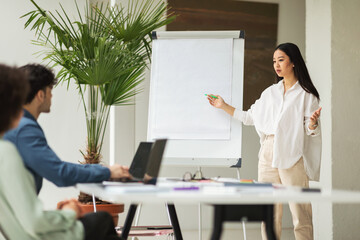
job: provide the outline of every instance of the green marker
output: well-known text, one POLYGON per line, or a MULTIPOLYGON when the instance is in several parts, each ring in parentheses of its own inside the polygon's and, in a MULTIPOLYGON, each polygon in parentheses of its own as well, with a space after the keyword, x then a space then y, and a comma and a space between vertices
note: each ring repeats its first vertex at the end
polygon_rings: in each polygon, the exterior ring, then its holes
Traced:
MULTIPOLYGON (((209 95, 211 97, 217 99, 219 98, 213 95, 209 95)), ((209 94, 205 94, 205 96, 209 96, 208 95, 209 94)))

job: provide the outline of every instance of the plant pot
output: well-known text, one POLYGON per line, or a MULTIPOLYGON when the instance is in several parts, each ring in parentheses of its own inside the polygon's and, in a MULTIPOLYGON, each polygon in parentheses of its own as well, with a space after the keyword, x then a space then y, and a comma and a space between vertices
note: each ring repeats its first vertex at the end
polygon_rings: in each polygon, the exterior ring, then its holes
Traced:
MULTIPOLYGON (((104 211, 110 213, 110 214, 113 218, 114 222, 114 225, 117 226, 118 224, 118 214, 124 212, 124 204, 96 204, 96 211, 104 211)), ((83 214, 94 212, 94 209, 93 204, 81 204, 80 202, 80 206, 83 214)))

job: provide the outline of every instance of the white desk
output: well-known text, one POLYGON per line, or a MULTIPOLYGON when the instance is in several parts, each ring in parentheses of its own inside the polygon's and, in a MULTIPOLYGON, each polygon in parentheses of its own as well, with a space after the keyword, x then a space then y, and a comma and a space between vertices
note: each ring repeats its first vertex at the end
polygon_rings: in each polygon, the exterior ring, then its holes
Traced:
POLYGON ((169 202, 185 204, 203 203, 216 204, 267 204, 292 202, 303 203, 309 202, 316 203, 360 203, 360 192, 337 190, 323 190, 320 192, 302 192, 296 189, 275 189, 272 191, 257 192, 262 189, 251 191, 244 190, 244 191, 233 192, 219 189, 219 192, 201 191, 203 190, 193 191, 163 191, 155 187, 153 191, 136 192, 124 191, 109 191, 109 188, 122 188, 120 187, 109 187, 108 189, 99 184, 77 184, 76 187, 81 191, 89 194, 93 194, 98 197, 104 200, 115 203, 129 202, 136 203, 150 203, 169 202))
MULTIPOLYGON (((273 203, 286 203, 291 202, 304 203, 308 202, 317 203, 360 203, 360 192, 356 192, 339 190, 323 190, 320 192, 303 192, 299 189, 293 188, 285 188, 275 189, 265 188, 241 189, 237 191, 233 188, 225 187, 213 188, 194 190, 183 191, 163 190, 165 189, 150 186, 142 191, 138 191, 131 189, 123 191, 122 188, 129 188, 117 186, 105 187, 101 184, 77 184, 77 188, 81 191, 89 194, 93 194, 98 197, 104 200, 115 203, 130 202, 134 204, 145 203, 157 203, 161 202, 175 204, 191 204, 202 203, 215 205, 215 216, 218 210, 222 216, 223 207, 233 207, 226 210, 232 212, 238 208, 244 210, 241 205, 245 205, 245 208, 254 207, 252 208, 272 207, 261 210, 267 214, 266 219, 261 219, 271 226, 268 231, 273 231, 273 203)), ((219 223, 215 217, 213 234, 212 239, 219 239, 222 231, 222 219, 219 223)), ((179 225, 180 237, 177 237, 177 240, 182 239, 179 225)), ((176 221, 177 223, 176 211, 175 213, 176 221)))

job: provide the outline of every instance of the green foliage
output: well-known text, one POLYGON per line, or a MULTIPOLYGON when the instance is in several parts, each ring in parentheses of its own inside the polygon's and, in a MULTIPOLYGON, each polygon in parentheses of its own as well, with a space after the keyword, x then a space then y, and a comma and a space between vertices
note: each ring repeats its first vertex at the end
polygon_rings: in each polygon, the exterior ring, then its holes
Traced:
POLYGON ((60 3, 61 10, 54 13, 44 10, 37 5, 34 0, 30 0, 37 9, 24 15, 27 19, 25 27, 35 31, 37 38, 33 43, 44 47, 43 53, 44 59, 62 67, 57 76, 59 82, 66 82, 68 86, 72 80, 77 86, 82 99, 85 111, 88 136, 88 146, 86 156, 91 156, 98 159, 100 153, 109 114, 109 106, 114 105, 118 106, 122 105, 133 104, 133 97, 140 91, 139 84, 144 80, 144 74, 151 52, 150 44, 152 31, 173 21, 175 17, 166 14, 167 5, 162 2, 154 5, 154 0, 129 0, 129 7, 126 9, 120 6, 113 7, 101 5, 90 6, 86 4, 84 16, 80 11, 77 3, 75 2, 78 15, 76 20, 72 21, 60 3), (83 95, 89 93, 90 98, 88 103, 83 95))

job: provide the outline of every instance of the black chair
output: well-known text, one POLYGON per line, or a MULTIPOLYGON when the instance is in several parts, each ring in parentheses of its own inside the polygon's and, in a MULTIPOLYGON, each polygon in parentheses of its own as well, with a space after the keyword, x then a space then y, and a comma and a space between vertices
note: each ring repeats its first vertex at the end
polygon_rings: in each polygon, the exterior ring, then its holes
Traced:
MULTIPOLYGON (((258 205, 214 205, 214 215, 213 230, 211 240, 219 240, 221 236, 223 228, 223 223, 228 221, 233 222, 239 221, 243 223, 244 239, 246 239, 245 226, 245 222, 265 222, 266 229, 268 240, 276 240, 274 229, 274 217, 273 219, 274 211, 274 204, 260 204, 258 205)), ((235 168, 237 171, 238 179, 241 180, 240 173, 240 169, 242 165, 242 160, 243 159, 239 158, 237 163, 230 168, 235 168)))
POLYGON ((233 222, 236 221, 245 221, 254 222, 265 221, 266 229, 268 240, 276 240, 274 229, 274 220, 273 216, 274 210, 274 204, 265 204, 263 205, 214 205, 214 215, 213 230, 211 240, 220 240, 222 232, 224 222, 229 221, 233 222))

